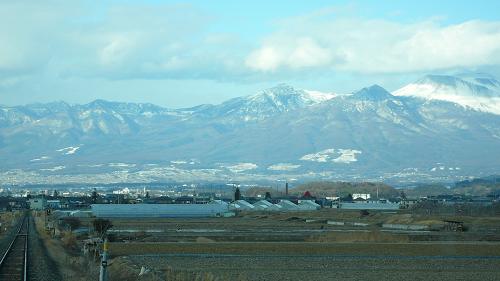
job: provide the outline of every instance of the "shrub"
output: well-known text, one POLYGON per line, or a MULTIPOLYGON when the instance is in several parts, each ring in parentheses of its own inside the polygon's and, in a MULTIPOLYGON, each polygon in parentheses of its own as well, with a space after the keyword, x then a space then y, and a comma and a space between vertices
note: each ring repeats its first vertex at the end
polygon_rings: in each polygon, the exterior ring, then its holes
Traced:
POLYGON ((63 247, 67 248, 65 249, 73 250, 77 249, 77 241, 76 237, 73 233, 69 232, 65 232, 63 235, 63 237, 61 239, 63 247))

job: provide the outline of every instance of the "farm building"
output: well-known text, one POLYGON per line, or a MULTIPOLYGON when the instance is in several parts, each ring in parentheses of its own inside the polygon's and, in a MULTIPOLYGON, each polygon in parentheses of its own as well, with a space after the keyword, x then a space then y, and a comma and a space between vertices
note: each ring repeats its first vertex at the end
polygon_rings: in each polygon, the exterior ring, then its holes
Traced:
POLYGON ((295 211, 300 210, 298 205, 288 200, 281 200, 280 202, 275 205, 281 206, 281 210, 284 211, 295 211))
POLYGON ((230 209, 235 210, 239 210, 243 211, 254 210, 255 208, 253 205, 248 202, 244 200, 238 200, 230 204, 230 209))
POLYGON ((254 208, 255 206, 254 210, 258 210, 273 211, 278 211, 282 208, 278 205, 273 204, 266 200, 261 200, 253 204, 254 208))
POLYGON ((51 209, 60 209, 62 206, 61 201, 59 200, 46 200, 47 207, 51 209))
POLYGON ((321 208, 321 206, 313 201, 311 200, 299 200, 299 202, 298 206, 300 210, 317 210, 321 208))
POLYGON ((64 211, 62 210, 56 210, 52 212, 53 215, 57 217, 74 217, 83 218, 92 217, 92 215, 93 215, 91 211, 83 210, 64 211))
POLYGON ((340 203, 339 209, 340 208, 344 209, 371 210, 396 210, 400 209, 400 204, 398 203, 394 203, 384 199, 380 199, 379 201, 365 201, 340 203))
POLYGON ((94 216, 107 218, 114 217, 209 217, 224 216, 225 213, 229 212, 227 204, 212 203, 214 204, 95 204, 91 205, 92 212, 94 216))
POLYGON ((45 210, 47 207, 47 201, 45 198, 41 197, 36 197, 38 198, 33 198, 29 199, 29 205, 31 210, 45 210))
POLYGON ((358 193, 354 193, 353 195, 352 193, 352 198, 355 199, 360 198, 365 200, 369 200, 371 198, 371 194, 364 194, 358 193))

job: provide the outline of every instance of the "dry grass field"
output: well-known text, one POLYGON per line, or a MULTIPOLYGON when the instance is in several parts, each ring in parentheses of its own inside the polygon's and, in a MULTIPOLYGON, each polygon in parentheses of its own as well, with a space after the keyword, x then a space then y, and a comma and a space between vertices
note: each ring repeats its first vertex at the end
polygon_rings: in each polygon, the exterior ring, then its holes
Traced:
POLYGON ((152 280, 312 280, 496 280, 500 273, 500 244, 494 243, 358 243, 268 242, 227 242, 195 243, 115 243, 111 244, 111 252, 116 262, 113 270, 116 280, 134 280, 142 267, 150 269, 152 280), (129 272, 125 277, 123 272, 129 272))
POLYGON ((500 241, 499 237, 500 217, 461 217, 416 215, 405 212, 373 212, 363 217, 359 211, 343 211, 327 209, 314 212, 280 213, 243 213, 231 218, 163 219, 131 220, 127 219, 113 220, 114 230, 119 239, 110 245, 110 253, 116 263, 112 267, 115 280, 134 280, 142 266, 151 270, 146 280, 361 280, 493 280, 500 275, 500 241), (385 223, 442 226, 445 220, 461 220, 467 227, 467 232, 451 232, 437 229, 433 231, 397 231, 384 229, 380 226, 385 223), (327 221, 344 222, 343 226, 328 224, 327 221))
MULTIPOLYGON (((500 275, 500 217, 491 217, 422 215, 405 211, 391 212, 371 212, 367 215, 356 211, 324 209, 317 211, 282 213, 270 213, 262 212, 242 213, 230 218, 153 218, 145 219, 117 218, 111 219, 113 226, 110 232, 110 280, 130 281, 135 280, 202 280, 211 281, 220 280, 392 280, 493 280, 500 275), (388 229, 381 226, 387 224, 425 225, 430 228, 422 231, 388 229), (461 220, 468 229, 464 232, 455 232, 444 229, 445 220, 461 220), (139 277, 141 269, 147 272, 139 277)), ((54 253, 60 244, 48 241, 49 248, 54 253)), ((81 226, 91 225, 92 218, 81 220, 81 226)), ((66 254, 61 264, 77 258, 66 254)), ((74 263, 83 268, 89 265, 74 263)))
POLYGON ((299 256, 330 255, 342 255, 381 256, 387 255, 396 256, 486 256, 494 257, 500 256, 500 243, 451 243, 447 242, 405 243, 368 243, 358 242, 354 243, 292 242, 203 242, 193 242, 177 243, 173 242, 161 243, 110 243, 110 251, 112 256, 145 255, 165 254, 166 255, 183 255, 187 254, 200 255, 261 255, 266 256, 295 255, 299 256))

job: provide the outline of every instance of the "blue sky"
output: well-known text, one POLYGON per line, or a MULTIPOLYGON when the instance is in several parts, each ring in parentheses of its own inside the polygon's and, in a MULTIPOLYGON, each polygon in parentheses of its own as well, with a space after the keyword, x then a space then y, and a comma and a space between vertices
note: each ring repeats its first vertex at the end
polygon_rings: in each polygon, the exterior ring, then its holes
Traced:
POLYGON ((221 1, 62 1, 0 1, 0 104, 12 105, 62 100, 72 103, 86 103, 98 98, 118 101, 149 102, 168 107, 186 107, 204 103, 218 103, 233 97, 251 94, 279 83, 287 83, 299 88, 330 92, 345 93, 376 83, 392 91, 428 73, 452 73, 466 71, 488 72, 498 77, 500 73, 500 1, 221 1))

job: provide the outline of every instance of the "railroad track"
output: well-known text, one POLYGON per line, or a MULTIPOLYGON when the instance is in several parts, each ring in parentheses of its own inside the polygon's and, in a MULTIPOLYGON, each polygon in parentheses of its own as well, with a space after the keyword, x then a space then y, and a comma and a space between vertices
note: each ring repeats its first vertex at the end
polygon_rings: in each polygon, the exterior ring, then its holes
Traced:
POLYGON ((29 223, 29 216, 24 216, 16 234, 14 238, 10 244, 8 248, 1 258, 0 263, 0 280, 18 281, 19 280, 25 281, 28 280, 28 274, 27 270, 28 266, 28 245, 29 223))

